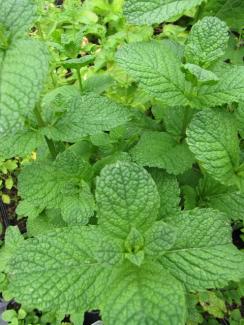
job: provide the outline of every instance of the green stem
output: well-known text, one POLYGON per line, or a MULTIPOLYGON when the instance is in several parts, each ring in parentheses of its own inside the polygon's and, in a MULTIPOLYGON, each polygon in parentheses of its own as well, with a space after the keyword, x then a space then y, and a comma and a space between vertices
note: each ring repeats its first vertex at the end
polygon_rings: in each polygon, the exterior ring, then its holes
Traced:
MULTIPOLYGON (((54 159, 56 158, 57 154, 54 142, 52 141, 54 140, 48 139, 45 135, 44 137, 46 142, 52 157, 54 159)), ((34 111, 38 124, 39 127, 45 127, 45 123, 42 117, 39 109, 37 105, 34 110, 34 111)))
POLYGON ((80 73, 80 69, 76 69, 78 81, 79 83, 80 92, 81 91, 83 90, 81 77, 80 73))

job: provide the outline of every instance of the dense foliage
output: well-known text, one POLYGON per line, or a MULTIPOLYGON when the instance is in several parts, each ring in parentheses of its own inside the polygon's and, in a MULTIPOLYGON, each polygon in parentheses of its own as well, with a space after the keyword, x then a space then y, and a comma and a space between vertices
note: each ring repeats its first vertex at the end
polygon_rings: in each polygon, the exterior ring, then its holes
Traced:
POLYGON ((14 324, 45 323, 59 324, 65 315, 76 325, 81 323, 85 311, 99 309, 104 325, 176 325, 219 324, 218 320, 228 318, 231 325, 243 324, 239 308, 243 291, 244 258, 240 236, 238 248, 233 243, 233 232, 241 232, 244 220, 244 75, 242 37, 244 18, 243 1, 209 0, 113 0, 65 0, 63 4, 56 6, 50 1, 14 0, 0 0, 0 145, 1 197, 5 204, 14 203, 17 217, 12 217, 10 224, 15 225, 24 220, 25 228, 21 234, 18 228, 3 223, 5 238, 0 253, 0 287, 6 301, 13 299, 22 305, 20 311, 12 310, 5 312, 5 319, 14 324))

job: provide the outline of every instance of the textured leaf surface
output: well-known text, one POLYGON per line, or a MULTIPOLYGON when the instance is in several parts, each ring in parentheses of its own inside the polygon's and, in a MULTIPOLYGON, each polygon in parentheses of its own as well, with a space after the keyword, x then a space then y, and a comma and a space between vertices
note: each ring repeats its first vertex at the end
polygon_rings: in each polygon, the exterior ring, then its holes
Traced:
POLYGON ((160 206, 159 217, 165 219, 169 218, 172 216, 174 216, 179 213, 180 209, 180 190, 178 182, 175 176, 167 174, 161 170, 155 168, 150 170, 150 174, 151 174, 157 186, 160 198, 160 206))
POLYGON ((165 169, 168 173, 177 175, 182 173, 191 167, 194 161, 194 158, 188 147, 186 143, 178 144, 168 133, 164 132, 146 131, 142 136, 138 143, 131 151, 132 156, 135 161, 139 164, 144 166, 161 168, 165 169))
POLYGON ((156 185, 150 175, 141 167, 133 163, 125 162, 119 162, 112 165, 106 166, 102 171, 100 176, 97 180, 96 194, 96 198, 98 209, 98 216, 99 224, 108 232, 118 237, 126 238, 130 231, 131 227, 135 227, 139 230, 147 229, 153 222, 156 219, 160 203, 159 196, 156 185))
POLYGON ((231 187, 227 187, 221 184, 210 177, 207 176, 200 180, 196 190, 200 198, 200 202, 205 204, 206 208, 207 207, 213 208, 222 212, 226 213, 230 220, 238 220, 243 219, 244 213, 244 194, 231 187))
POLYGON ((125 5, 124 12, 129 22, 137 24, 149 24, 160 23, 173 17, 174 16, 182 14, 187 10, 191 9, 196 6, 202 3, 203 0, 138 0, 126 0, 125 5))
POLYGON ((0 150, 0 156, 4 157, 6 159, 11 158, 16 156, 20 156, 23 157, 30 153, 35 149, 43 144, 44 140, 43 136, 38 131, 26 130, 21 130, 14 133, 10 132, 0 137, 0 141, 1 145, 0 150))
POLYGON ((68 192, 64 197, 61 203, 61 211, 63 218, 67 223, 68 225, 81 224, 87 224, 90 217, 94 214, 95 206, 93 196, 90 190, 89 185, 82 181, 81 188, 76 191, 78 192, 70 196, 68 192))
POLYGON ((43 84, 47 74, 48 68, 48 57, 46 47, 40 42, 32 40, 18 40, 5 51, 0 51, 0 133, 11 130, 14 126, 15 130, 16 127, 23 123, 22 119, 33 109, 43 87, 43 84))
POLYGON ((44 132, 47 136, 57 140, 72 142, 75 142, 88 135, 98 134, 102 131, 108 131, 113 128, 126 123, 130 118, 130 114, 128 109, 116 103, 105 97, 100 96, 94 93, 81 96, 77 96, 70 101, 68 105, 68 109, 58 121, 52 125, 49 125, 44 132))
POLYGON ((209 209, 196 209, 194 210, 185 212, 177 218, 174 222, 177 226, 179 235, 175 244, 161 259, 163 265, 168 267, 171 273, 178 279, 183 282, 188 290, 196 290, 219 287, 223 286, 231 280, 237 280, 242 277, 244 269, 244 255, 234 247, 232 243, 231 228, 229 223, 225 215, 217 211, 209 209))
POLYGON ((68 177, 64 178, 59 175, 54 165, 51 163, 36 162, 31 164, 24 167, 21 172, 19 178, 19 194, 22 199, 26 200, 35 206, 44 208, 46 207, 53 208, 59 205, 62 199, 62 191, 64 190, 66 183, 69 179, 68 177))
MULTIPOLYGON (((108 282, 108 274, 101 265, 103 258, 107 261, 109 256, 111 264, 115 262, 120 258, 113 244, 106 245, 106 250, 100 235, 94 228, 82 227, 83 226, 57 229, 51 233, 27 240, 20 248, 10 263, 11 272, 10 273, 11 284, 9 289, 12 295, 18 300, 31 307, 37 307, 43 310, 59 310, 65 313, 75 311, 86 310, 97 305, 95 302, 105 288, 108 282), (96 249, 103 246, 103 255, 96 249), (86 300, 89 295, 89 302, 86 300)), ((111 269, 107 267, 108 272, 111 269)))
MULTIPOLYGON (((38 207, 37 211, 46 208, 62 208, 62 213, 66 221, 75 222, 75 220, 84 223, 93 213, 94 206, 92 203, 92 198, 86 183, 82 181, 90 174, 90 165, 82 159, 80 153, 76 151, 78 146, 74 145, 57 156, 56 161, 52 162, 38 161, 23 167, 19 176, 19 194, 27 206, 34 207, 38 207), (85 215, 80 215, 82 211, 85 215), (74 215, 79 212, 79 215, 74 215)), ((36 211, 36 208, 31 208, 31 210, 36 211)))
POLYGON ((211 71, 204 69, 197 65, 189 63, 188 63, 183 66, 186 71, 190 72, 191 75, 195 76, 198 81, 202 83, 206 83, 219 81, 219 78, 211 71))
POLYGON ((225 22, 222 21, 215 17, 205 17, 194 25, 189 35, 187 43, 185 49, 185 56, 187 61, 194 64, 206 66, 215 61, 224 54, 229 39, 228 32, 228 28, 225 22))
POLYGON ((225 21, 226 21, 229 27, 239 30, 239 29, 243 28, 244 24, 244 2, 241 0, 209 0, 205 6, 204 9, 201 14, 205 16, 207 15, 216 16, 225 21))
POLYGON ((189 85, 185 80, 184 74, 181 70, 181 62, 172 43, 168 41, 163 41, 159 42, 155 41, 143 42, 134 43, 124 46, 118 51, 116 56, 118 64, 133 78, 137 81, 139 81, 139 85, 150 95, 171 106, 182 105, 188 104, 188 100, 184 93, 189 89, 189 85))
POLYGON ((216 110, 205 110, 196 114, 193 119, 187 132, 188 136, 187 141, 192 151, 201 164, 212 177, 224 184, 228 185, 232 185, 236 183, 236 179, 235 168, 237 168, 239 164, 239 146, 237 134, 237 128, 235 122, 232 118, 231 114, 216 110))
POLYGON ((104 322, 108 324, 121 325, 121 324, 134 325, 145 325, 152 324, 159 325, 163 324, 168 325, 183 325, 185 320, 184 293, 180 284, 173 278, 163 270, 159 264, 145 264, 140 268, 129 264, 123 266, 117 270, 113 276, 113 284, 108 288, 104 306, 105 307, 101 308, 104 322))
POLYGON ((166 131, 175 138, 178 142, 183 141, 181 140, 185 138, 186 129, 190 122, 192 118, 194 111, 194 110, 189 107, 177 106, 173 107, 158 105, 156 105, 153 109, 153 113, 156 119, 162 120, 164 124, 166 131))
POLYGON ((236 191, 228 191, 228 192, 211 196, 208 199, 209 203, 208 203, 210 208, 211 207, 220 211, 226 213, 227 216, 233 220, 243 220, 244 218, 244 194, 240 192, 236 191))
POLYGON ((24 239, 19 230, 18 227, 14 227, 11 226, 6 229, 4 245, 5 246, 1 247, 0 254, 0 272, 7 272, 8 264, 8 263, 12 256, 18 249, 19 246, 23 243, 24 239))
POLYGON ((159 256, 163 254, 172 247, 175 242, 177 234, 175 230, 172 226, 167 224, 162 221, 157 221, 159 222, 154 223, 152 227, 145 233, 145 253, 151 256, 154 256, 158 258, 159 256))
POLYGON ((4 0, 0 0, 0 25, 5 27, 6 31, 10 32, 9 36, 13 36, 17 34, 21 34, 30 27, 30 25, 34 18, 35 12, 35 7, 32 2, 33 1, 27 0, 10 0, 6 1, 4 0))
POLYGON ((192 97, 192 101, 194 101, 196 107, 202 107, 202 108, 218 106, 227 103, 237 102, 244 101, 244 66, 238 66, 223 64, 222 66, 217 68, 214 72, 220 80, 216 84, 212 85, 202 85, 198 90, 196 98, 192 97))

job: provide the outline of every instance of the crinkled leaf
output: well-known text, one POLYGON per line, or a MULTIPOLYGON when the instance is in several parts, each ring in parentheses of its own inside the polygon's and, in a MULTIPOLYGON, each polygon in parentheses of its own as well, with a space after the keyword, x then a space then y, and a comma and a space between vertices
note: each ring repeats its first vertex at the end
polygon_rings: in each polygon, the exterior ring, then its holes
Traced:
POLYGON ((24 239, 19 230, 17 226, 15 227, 11 226, 7 228, 5 235, 5 239, 3 248, 1 248, 0 253, 0 272, 7 272, 8 268, 8 263, 13 254, 17 251, 18 251, 19 246, 23 243, 24 239))
POLYGON ((216 210, 206 209, 197 209, 184 212, 180 215, 172 222, 176 227, 179 235, 173 247, 161 257, 162 264, 178 279, 183 282, 188 290, 199 290, 220 287, 226 285, 228 281, 240 279, 243 275, 244 267, 244 261, 243 254, 232 245, 231 227, 227 219, 226 215, 216 210))
POLYGON ((125 107, 112 101, 106 97, 100 96, 94 93, 90 93, 85 95, 72 97, 68 104, 68 108, 59 119, 52 124, 47 126, 43 131, 47 136, 56 140, 75 142, 88 135, 98 134, 102 131, 108 131, 113 128, 126 123, 130 118, 130 111, 125 107))
POLYGON ((0 150, 0 156, 5 158, 6 159, 11 158, 16 156, 20 156, 23 157, 30 153, 35 149, 40 146, 44 143, 44 139, 40 132, 32 130, 20 130, 14 133, 12 132, 7 133, 0 137, 0 141, 1 145, 0 150))
POLYGON ((204 16, 209 15, 216 16, 225 21, 229 26, 230 27, 239 30, 244 27, 244 2, 241 0, 207 0, 209 1, 205 4, 204 9, 200 14, 200 15, 204 16))
POLYGON ((199 162, 207 171, 214 178, 220 182, 227 185, 234 185, 237 181, 237 175, 235 174, 235 170, 239 165, 239 145, 237 133, 237 127, 235 122, 230 113, 227 113, 220 110, 203 110, 195 115, 187 131, 188 136, 187 141, 192 151, 195 155, 199 162))
POLYGON ((34 107, 42 89, 44 81, 46 77, 48 69, 48 57, 46 48, 42 42, 31 40, 18 40, 5 51, 0 51, 0 133, 14 129, 23 123, 23 119, 34 107))
POLYGON ((128 263, 119 268, 114 272, 111 285, 107 287, 106 294, 101 311, 105 323, 135 325, 143 325, 152 324, 159 325, 163 324, 168 325, 183 325, 185 322, 185 311, 184 292, 181 285, 172 277, 157 263, 144 264, 139 268, 128 263))
POLYGON ((192 96, 192 101, 194 106, 203 108, 210 107, 218 106, 227 103, 237 102, 244 101, 244 66, 239 66, 224 64, 216 67, 213 71, 217 76, 220 80, 216 84, 212 85, 206 84, 199 87, 196 94, 192 96))
POLYGON ((111 165, 107 165, 101 172, 100 176, 97 180, 96 194, 96 198, 98 209, 98 217, 99 223, 103 229, 117 237, 126 238, 130 231, 131 227, 135 227, 140 231, 148 228, 153 222, 156 219, 159 207, 159 196, 156 185, 150 175, 141 167, 133 163, 122 161, 111 165))
POLYGON ((139 164, 143 166, 154 167, 166 169, 168 173, 177 175, 182 173, 191 167, 194 161, 194 158, 188 147, 186 143, 181 144, 176 142, 169 134, 165 132, 147 131, 142 136, 138 143, 131 151, 132 156, 135 161, 139 164))
POLYGON ((32 1, 28 0, 0 0, 0 27, 3 26, 10 37, 12 37, 21 34, 30 27, 35 15, 35 6, 32 1))
POLYGON ((68 192, 64 197, 61 203, 61 211, 63 218, 67 223, 68 225, 81 224, 87 224, 90 218, 94 213, 95 206, 93 196, 90 190, 89 185, 84 182, 82 182, 80 190, 70 196, 68 192))
POLYGON ((201 4, 203 0, 138 0, 127 0, 125 3, 124 13, 129 22, 137 24, 149 24, 160 23, 173 17, 178 15, 182 15, 185 11, 191 9, 196 6, 201 4))
POLYGON ((23 167, 19 176, 19 187, 18 185, 19 194, 23 200, 29 201, 32 205, 42 208, 42 209, 46 207, 53 208, 61 204, 62 198, 62 192, 66 186, 66 182, 70 179, 67 177, 65 178, 59 175, 53 163, 34 162, 34 163, 27 165, 23 167))
POLYGON ((173 43, 168 41, 151 41, 149 42, 140 42, 132 43, 123 47, 117 52, 116 59, 119 65, 133 78, 138 81, 140 86, 150 95, 158 99, 164 103, 172 106, 181 105, 187 105, 189 102, 185 94, 189 89, 189 84, 185 80, 184 74, 181 70, 181 61, 179 55, 178 57, 173 43))
POLYGON ((121 259, 116 247, 111 243, 106 245, 107 251, 103 244, 103 239, 96 229, 89 227, 78 226, 74 227, 61 228, 47 234, 31 239, 26 240, 12 259, 10 263, 10 285, 9 289, 12 295, 19 301, 26 305, 43 310, 55 310, 67 313, 93 308, 97 306, 96 301, 106 288, 109 278, 110 268, 108 265, 106 269, 101 265, 104 257, 104 264, 115 263, 121 259), (103 246, 103 257, 99 247, 103 246), (111 261, 107 261, 109 255, 111 261))
POLYGON ((210 177, 207 176, 200 180, 198 186, 196 190, 200 199, 201 205, 208 207, 213 208, 225 213, 231 220, 239 220, 243 219, 244 215, 244 194, 231 187, 227 187, 221 184, 210 177))
POLYGON ((35 218, 29 215, 28 210, 26 214, 28 217, 27 228, 27 232, 29 237, 34 236, 38 236, 42 234, 47 233, 57 228, 60 228, 68 226, 67 225, 64 221, 61 215, 60 210, 54 209, 46 209, 45 211, 40 214, 40 211, 38 214, 35 218))
POLYGON ((174 228, 170 225, 169 225, 162 221, 157 221, 159 222, 154 223, 152 227, 145 232, 145 253, 150 256, 159 257, 172 247, 175 242, 177 233, 176 232, 174 228))
MULTIPOLYGON (((19 194, 24 201, 28 202, 26 205, 33 206, 32 211, 36 211, 35 207, 41 210, 45 208, 62 208, 66 220, 67 218, 67 208, 70 204, 68 201, 70 196, 73 196, 74 200, 76 200, 77 195, 82 197, 84 194, 82 184, 82 180, 87 178, 90 174, 90 166, 88 162, 84 161, 79 153, 75 151, 77 149, 76 144, 57 156, 56 161, 52 162, 38 161, 27 165, 23 167, 19 176, 19 194)), ((88 200, 83 206, 86 213, 88 212, 87 208, 89 204, 88 200)), ((76 216, 76 218, 86 219, 88 215, 84 216, 76 216)), ((81 200, 78 206, 81 213, 81 200)), ((70 217, 71 219, 75 218, 71 212, 70 217)))
POLYGON ((194 25, 189 35, 187 43, 185 49, 185 57, 188 63, 191 63, 204 66, 208 66, 210 64, 215 61, 223 55, 227 46, 228 40, 229 39, 228 32, 228 28, 225 22, 222 21, 215 17, 205 17, 194 25))
POLYGON ((165 219, 167 219, 171 217, 171 216, 175 216, 180 210, 180 190, 178 182, 175 176, 174 175, 170 175, 163 171, 155 168, 156 169, 150 169, 150 173, 152 176, 157 186, 160 198, 160 206, 159 217, 165 219))

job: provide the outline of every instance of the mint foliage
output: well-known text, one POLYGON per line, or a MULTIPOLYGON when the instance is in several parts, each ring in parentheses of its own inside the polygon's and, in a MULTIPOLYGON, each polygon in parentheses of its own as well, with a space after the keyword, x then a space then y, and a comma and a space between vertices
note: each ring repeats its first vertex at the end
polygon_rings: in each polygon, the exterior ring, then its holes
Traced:
POLYGON ((147 24, 160 23, 170 19, 178 15, 182 15, 186 11, 196 6, 200 5, 204 1, 200 0, 171 0, 167 1, 163 0, 153 0, 147 1, 143 0, 139 1, 133 0, 126 0, 125 5, 124 12, 129 22, 137 24, 147 24))
POLYGON ((195 64, 202 66, 207 67, 213 62, 215 61, 225 53, 225 51, 229 37, 228 32, 228 28, 225 22, 213 17, 205 17, 194 25, 189 35, 185 49, 185 57, 187 62, 195 64))
POLYGON ((0 265, 0 277, 1 297, 22 304, 21 311, 13 313, 25 323, 59 324, 62 319, 78 324, 82 323, 84 313, 91 310, 99 310, 104 325, 185 325, 210 324, 213 319, 230 318, 230 322, 240 318, 232 309, 239 306, 243 288, 244 259, 242 250, 244 213, 244 76, 242 50, 242 2, 221 0, 163 0, 87 1, 65 0, 62 5, 54 6, 53 1, 21 0, 0 0, 0 198, 1 202, 0 265), (23 307, 28 316, 20 315, 23 307), (233 288, 238 298, 234 297, 233 288))
POLYGON ((240 279, 244 265, 242 254, 232 245, 230 226, 226 216, 216 210, 206 209, 198 209, 187 212, 180 212, 173 217, 169 224, 156 220, 159 206, 159 196, 156 185, 148 172, 134 163, 119 162, 108 166, 103 169, 97 181, 96 198, 98 209, 98 226, 80 226, 66 227, 25 241, 10 261, 10 291, 18 299, 31 306, 45 309, 54 308, 66 313, 78 311, 81 307, 86 308, 100 307, 105 320, 117 319, 119 306, 126 305, 127 311, 123 319, 133 319, 133 324, 147 323, 159 315, 155 322, 160 323, 162 319, 168 324, 184 323, 185 313, 183 284, 189 291, 222 286, 230 280, 240 279), (128 299, 135 302, 127 308, 128 299), (27 284, 30 280, 33 284, 30 289, 27 284), (147 300, 146 309, 141 306, 147 300), (153 317, 151 313, 155 308, 156 312, 153 317), (124 291, 130 282, 128 291, 124 291), (218 228, 218 236, 214 235, 218 228), (40 278, 40 272, 45 275, 40 278), (225 267, 221 268, 224 260, 225 267), (140 305, 136 301, 141 301, 140 305))
POLYGON ((0 124, 0 132, 2 133, 7 130, 21 126, 26 116, 31 112, 39 98, 48 70, 48 54, 46 46, 42 42, 35 40, 27 39, 25 33, 34 19, 35 12, 35 8, 31 2, 26 0, 20 1, 13 0, 9 1, 0 1, 0 27, 1 31, 0 52, 0 112, 1 119, 0 124))

